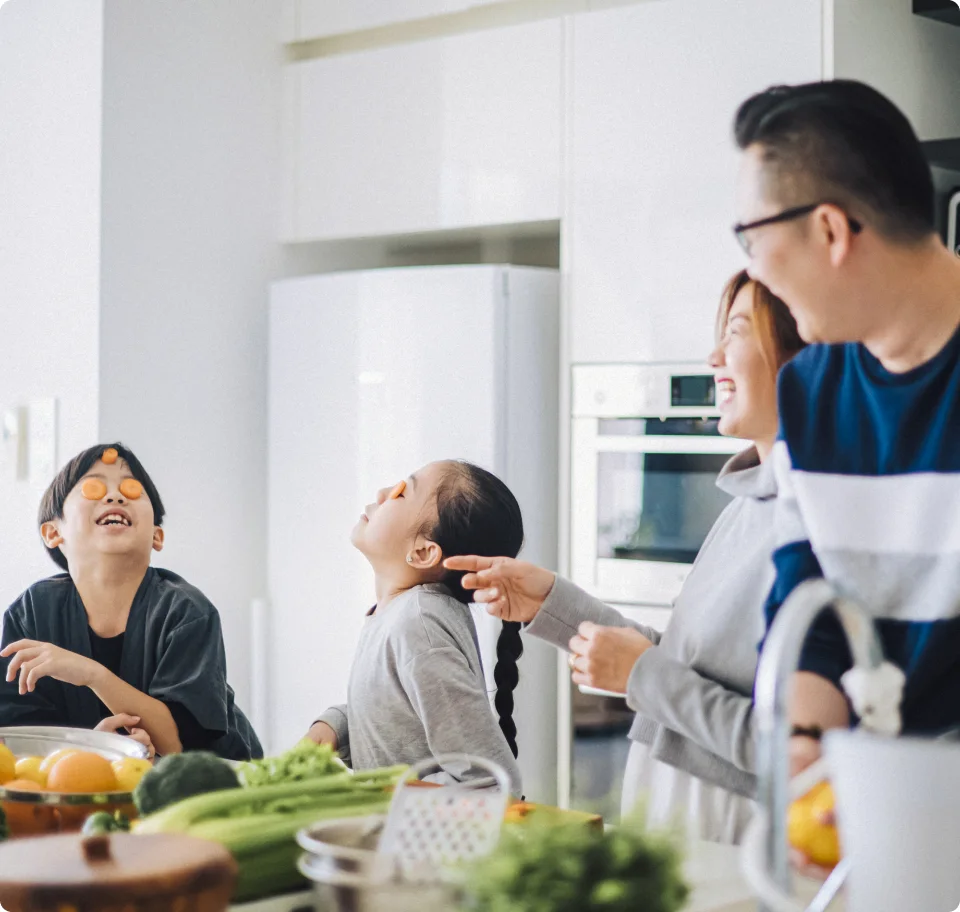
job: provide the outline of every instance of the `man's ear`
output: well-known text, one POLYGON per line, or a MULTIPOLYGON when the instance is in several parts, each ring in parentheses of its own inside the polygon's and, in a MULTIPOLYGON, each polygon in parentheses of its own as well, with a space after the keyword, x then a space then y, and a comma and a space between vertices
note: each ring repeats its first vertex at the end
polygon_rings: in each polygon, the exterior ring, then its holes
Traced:
POLYGON ((159 552, 163 549, 165 537, 164 530, 160 527, 155 527, 152 544, 153 550, 159 552))
POLYGON ((40 533, 46 547, 51 550, 58 548, 64 541, 59 529, 59 523, 54 520, 43 523, 40 527, 40 533))
POLYGON ((439 545, 423 537, 419 537, 406 558, 407 564, 414 569, 427 570, 437 567, 443 559, 443 552, 439 545))

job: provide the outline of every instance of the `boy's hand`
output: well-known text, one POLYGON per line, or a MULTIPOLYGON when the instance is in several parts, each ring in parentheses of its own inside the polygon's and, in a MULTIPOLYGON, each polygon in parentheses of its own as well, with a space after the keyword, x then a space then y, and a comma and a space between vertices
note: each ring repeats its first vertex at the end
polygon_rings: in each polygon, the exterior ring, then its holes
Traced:
POLYGON ((129 737, 145 746, 148 753, 148 759, 153 759, 155 755, 155 748, 149 735, 144 729, 137 727, 141 717, 124 713, 120 713, 104 718, 93 730, 119 734, 122 730, 129 737))
POLYGON ((56 680, 78 686, 90 686, 101 666, 92 660, 49 643, 23 639, 9 644, 0 652, 0 657, 13 657, 7 668, 6 681, 11 683, 19 672, 19 695, 33 692, 38 681, 45 677, 51 677, 56 680))
POLYGON ((463 588, 475 591, 474 602, 483 605, 488 613, 504 621, 528 623, 534 619, 544 601, 554 586, 556 577, 554 573, 528 562, 505 557, 486 557, 471 555, 449 557, 444 562, 444 567, 451 570, 468 571, 462 580, 463 588))

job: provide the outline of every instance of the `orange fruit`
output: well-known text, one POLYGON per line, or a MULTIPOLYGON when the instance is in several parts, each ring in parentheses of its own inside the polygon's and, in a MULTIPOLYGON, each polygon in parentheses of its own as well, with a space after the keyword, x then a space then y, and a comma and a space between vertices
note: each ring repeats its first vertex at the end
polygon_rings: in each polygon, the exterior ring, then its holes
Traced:
POLYGON ((39 768, 43 773, 48 774, 52 768, 61 758, 73 753, 77 752, 76 749, 67 748, 63 748, 55 751, 50 754, 43 759, 39 768))
POLYGON ((834 867, 841 858, 839 839, 836 827, 821 822, 821 814, 834 811, 834 795, 829 783, 820 783, 809 792, 791 804, 788 814, 788 840, 793 847, 803 852, 812 863, 825 867, 834 867))
POLYGON ((43 760, 40 757, 32 756, 20 758, 16 763, 16 779, 33 781, 41 786, 45 786, 47 775, 41 768, 43 760))
POLYGON ((16 777, 16 759, 12 751, 3 744, 0 744, 0 785, 16 777))
POLYGON ((97 754, 90 752, 74 752, 59 759, 48 773, 47 787, 50 791, 70 793, 97 793, 115 791, 117 787, 116 777, 109 761, 97 754))
POLYGON ((15 779, 4 783, 3 788, 10 791, 29 792, 40 792, 45 789, 34 781, 27 779, 15 779))

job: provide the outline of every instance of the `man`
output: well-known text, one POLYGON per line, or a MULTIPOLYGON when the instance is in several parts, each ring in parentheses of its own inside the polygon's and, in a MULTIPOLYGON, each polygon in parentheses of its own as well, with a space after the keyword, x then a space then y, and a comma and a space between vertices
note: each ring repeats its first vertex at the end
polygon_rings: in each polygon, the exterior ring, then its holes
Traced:
MULTIPOLYGON (((934 734, 960 723, 960 261, 942 245, 934 227, 932 178, 916 136, 905 116, 885 97, 860 82, 837 81, 771 89, 747 100, 736 114, 735 138, 742 153, 736 234, 750 258, 749 273, 786 301, 805 340, 816 343, 783 368, 779 381, 780 436, 773 453, 780 490, 777 519, 776 581, 767 604, 768 626, 791 591, 804 580, 821 575, 873 614, 887 657, 907 674, 902 711, 904 731, 934 734)), ((819 756, 819 735, 824 729, 849 725, 849 708, 838 681, 850 665, 850 655, 837 621, 824 615, 805 644, 792 707, 791 763, 796 772, 819 756)))

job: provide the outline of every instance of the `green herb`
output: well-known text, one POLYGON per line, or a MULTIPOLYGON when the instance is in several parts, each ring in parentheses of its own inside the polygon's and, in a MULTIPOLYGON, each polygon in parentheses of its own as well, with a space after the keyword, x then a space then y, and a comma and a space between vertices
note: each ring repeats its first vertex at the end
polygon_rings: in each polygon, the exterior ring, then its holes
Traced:
POLYGON ((646 833, 638 826, 630 825, 604 832, 578 824, 552 825, 533 821, 527 826, 506 829, 496 852, 470 868, 467 877, 468 907, 476 912, 677 912, 684 904, 690 891, 682 876, 680 852, 671 837, 646 833))
POLYGON ((303 739, 295 747, 276 757, 254 760, 239 764, 240 776, 245 786, 253 787, 281 783, 302 781, 322 777, 344 771, 344 765, 338 761, 335 751, 328 745, 319 745, 308 739, 303 739))

